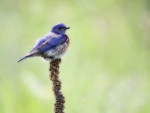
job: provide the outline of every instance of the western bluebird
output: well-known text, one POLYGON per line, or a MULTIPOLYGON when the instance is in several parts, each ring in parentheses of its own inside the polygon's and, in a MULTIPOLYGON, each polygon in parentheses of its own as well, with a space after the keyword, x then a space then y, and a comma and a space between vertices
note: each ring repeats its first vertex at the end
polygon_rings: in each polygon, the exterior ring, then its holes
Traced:
POLYGON ((70 28, 71 27, 67 27, 62 23, 55 25, 52 29, 50 33, 46 34, 45 36, 38 40, 37 41, 35 47, 26 55, 17 61, 18 62, 19 62, 29 57, 38 56, 40 56, 46 60, 51 61, 53 60, 62 58, 64 56, 69 45, 69 38, 65 33, 66 30, 70 28))

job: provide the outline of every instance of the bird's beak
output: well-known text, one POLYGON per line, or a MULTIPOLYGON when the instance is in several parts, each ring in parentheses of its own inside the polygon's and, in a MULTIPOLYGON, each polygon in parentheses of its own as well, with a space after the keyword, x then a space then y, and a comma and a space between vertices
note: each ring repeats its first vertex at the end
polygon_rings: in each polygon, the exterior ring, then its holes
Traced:
POLYGON ((66 30, 71 28, 70 27, 66 27, 65 31, 66 30))

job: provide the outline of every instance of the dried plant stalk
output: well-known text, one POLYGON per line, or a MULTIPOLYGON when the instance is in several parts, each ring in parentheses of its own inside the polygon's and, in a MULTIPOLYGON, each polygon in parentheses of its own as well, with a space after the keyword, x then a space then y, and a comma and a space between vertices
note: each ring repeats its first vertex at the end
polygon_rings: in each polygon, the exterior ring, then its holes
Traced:
POLYGON ((50 74, 50 78, 52 81, 53 85, 53 89, 55 97, 56 103, 54 105, 55 107, 54 112, 57 113, 65 113, 63 112, 64 108, 64 104, 65 102, 64 97, 61 91, 61 81, 59 79, 59 75, 58 77, 59 73, 59 65, 61 61, 61 59, 57 59, 55 60, 50 62, 50 70, 49 68, 50 74))

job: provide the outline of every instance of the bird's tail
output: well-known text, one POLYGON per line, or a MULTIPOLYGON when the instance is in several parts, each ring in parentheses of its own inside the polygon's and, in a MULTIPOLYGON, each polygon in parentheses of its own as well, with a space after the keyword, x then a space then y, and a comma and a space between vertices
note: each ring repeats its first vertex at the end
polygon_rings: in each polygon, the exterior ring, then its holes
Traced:
POLYGON ((29 57, 33 56, 33 54, 28 54, 18 60, 17 62, 19 62, 29 57))

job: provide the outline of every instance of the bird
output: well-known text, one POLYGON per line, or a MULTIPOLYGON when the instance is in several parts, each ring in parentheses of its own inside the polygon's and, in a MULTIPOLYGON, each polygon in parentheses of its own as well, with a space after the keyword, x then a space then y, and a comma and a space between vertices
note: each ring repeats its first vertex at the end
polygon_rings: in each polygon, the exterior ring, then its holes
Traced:
POLYGON ((17 62, 19 62, 30 57, 38 56, 43 58, 44 60, 52 62, 50 61, 52 61, 56 59, 61 59, 65 54, 68 48, 70 42, 69 37, 65 34, 67 33, 65 33, 67 29, 70 29, 70 27, 66 27, 66 25, 62 23, 60 23, 55 25, 54 25, 49 33, 44 36, 36 41, 36 43, 32 50, 27 54, 18 60, 17 62))

